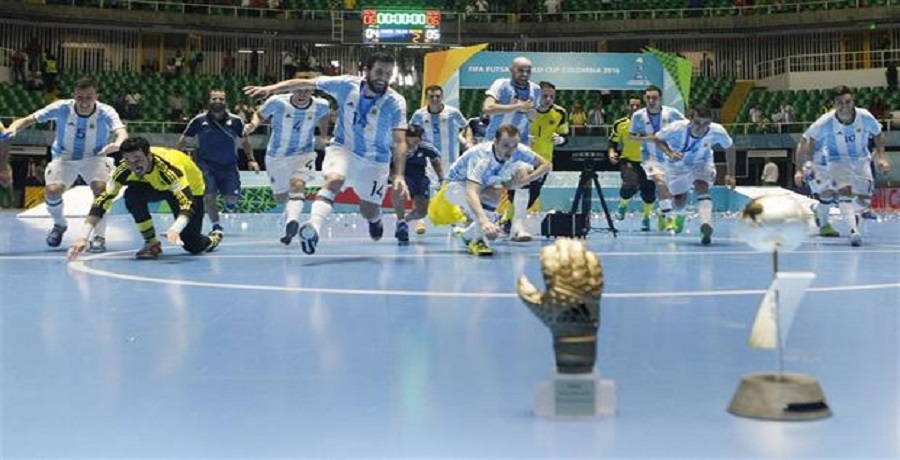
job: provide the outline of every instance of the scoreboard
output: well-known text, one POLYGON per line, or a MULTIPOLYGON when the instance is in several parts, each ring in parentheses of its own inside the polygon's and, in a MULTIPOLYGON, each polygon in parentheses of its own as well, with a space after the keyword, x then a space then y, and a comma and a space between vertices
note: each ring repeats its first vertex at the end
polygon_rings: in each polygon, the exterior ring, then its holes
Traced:
POLYGON ((363 9, 361 16, 363 35, 363 43, 370 44, 423 45, 440 43, 441 36, 440 32, 441 14, 439 10, 416 11, 397 11, 377 9, 363 9))

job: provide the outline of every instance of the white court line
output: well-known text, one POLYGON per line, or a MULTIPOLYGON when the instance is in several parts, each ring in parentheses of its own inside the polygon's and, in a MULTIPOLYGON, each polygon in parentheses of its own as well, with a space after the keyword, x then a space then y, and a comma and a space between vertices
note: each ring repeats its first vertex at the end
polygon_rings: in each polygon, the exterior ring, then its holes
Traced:
MULTIPOLYGON (((510 293, 460 292, 426 291, 321 288, 312 288, 245 284, 230 284, 159 278, 122 274, 88 267, 81 261, 69 264, 70 269, 91 275, 124 280, 160 284, 240 290, 251 290, 353 295, 379 295, 421 297, 484 298, 516 298, 518 294, 510 293)), ((666 292, 604 293, 603 298, 629 298, 694 297, 760 295, 767 291, 759 288, 758 290, 721 290, 666 292)), ((900 283, 881 284, 816 288, 810 288, 807 292, 825 292, 900 288, 900 283)))

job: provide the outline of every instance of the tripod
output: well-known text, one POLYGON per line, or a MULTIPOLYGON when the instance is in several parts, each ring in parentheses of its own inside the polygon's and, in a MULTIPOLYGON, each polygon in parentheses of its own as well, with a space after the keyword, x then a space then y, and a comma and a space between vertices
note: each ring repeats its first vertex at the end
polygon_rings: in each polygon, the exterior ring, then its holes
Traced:
POLYGON ((581 204, 581 211, 585 217, 585 226, 584 233, 585 235, 590 231, 591 225, 590 219, 592 204, 592 195, 591 190, 593 185, 597 193, 601 205, 610 231, 611 231, 616 238, 618 231, 615 227, 612 219, 599 182, 599 178, 592 162, 589 161, 584 164, 584 167, 580 175, 579 182, 574 196, 570 213, 575 214, 577 210, 579 203, 581 204))

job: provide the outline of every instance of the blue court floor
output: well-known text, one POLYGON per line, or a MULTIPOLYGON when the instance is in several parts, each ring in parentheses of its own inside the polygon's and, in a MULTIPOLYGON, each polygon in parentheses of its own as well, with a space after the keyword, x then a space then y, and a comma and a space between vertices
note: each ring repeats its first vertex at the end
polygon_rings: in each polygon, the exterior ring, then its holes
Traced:
MULTIPOLYGON (((606 233, 591 234, 587 242, 600 256, 607 276, 601 316, 598 370, 618 387, 618 414, 585 422, 555 422, 533 416, 535 384, 551 375, 554 365, 549 331, 516 299, 514 280, 523 273, 543 290, 537 255, 543 239, 524 244, 497 242, 493 258, 470 257, 443 229, 431 229, 408 247, 396 247, 390 215, 384 241, 369 242, 363 220, 349 215, 332 221, 314 257, 277 243, 281 228, 276 215, 243 215, 226 221, 226 239, 217 252, 195 257, 168 246, 160 261, 133 261, 141 242, 128 216, 113 216, 108 235, 110 252, 67 264, 64 250, 45 247, 46 219, 23 219, 0 213, 0 280, 2 367, 1 458, 425 458, 568 457, 591 458, 900 458, 900 218, 866 223, 864 246, 852 249, 846 240, 811 238, 796 252, 782 256, 782 271, 813 271, 817 277, 796 316, 785 354, 785 369, 818 377, 835 416, 816 422, 768 422, 734 417, 725 411, 742 375, 776 369, 775 353, 750 349, 746 342, 755 312, 772 275, 769 255, 754 252, 734 237, 735 217, 719 216, 712 246, 699 246, 695 220, 686 235, 641 234, 630 220, 617 239, 606 233)), ((80 232, 81 219, 71 219, 64 247, 80 232)))

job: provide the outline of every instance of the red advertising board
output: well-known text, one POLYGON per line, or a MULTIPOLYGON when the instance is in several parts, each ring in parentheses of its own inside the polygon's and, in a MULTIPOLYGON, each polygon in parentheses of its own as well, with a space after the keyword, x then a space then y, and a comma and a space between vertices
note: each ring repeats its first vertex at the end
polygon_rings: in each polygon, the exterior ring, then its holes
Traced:
POLYGON ((892 210, 896 211, 900 210, 900 187, 881 187, 876 189, 873 198, 872 205, 874 209, 885 210, 892 210))

